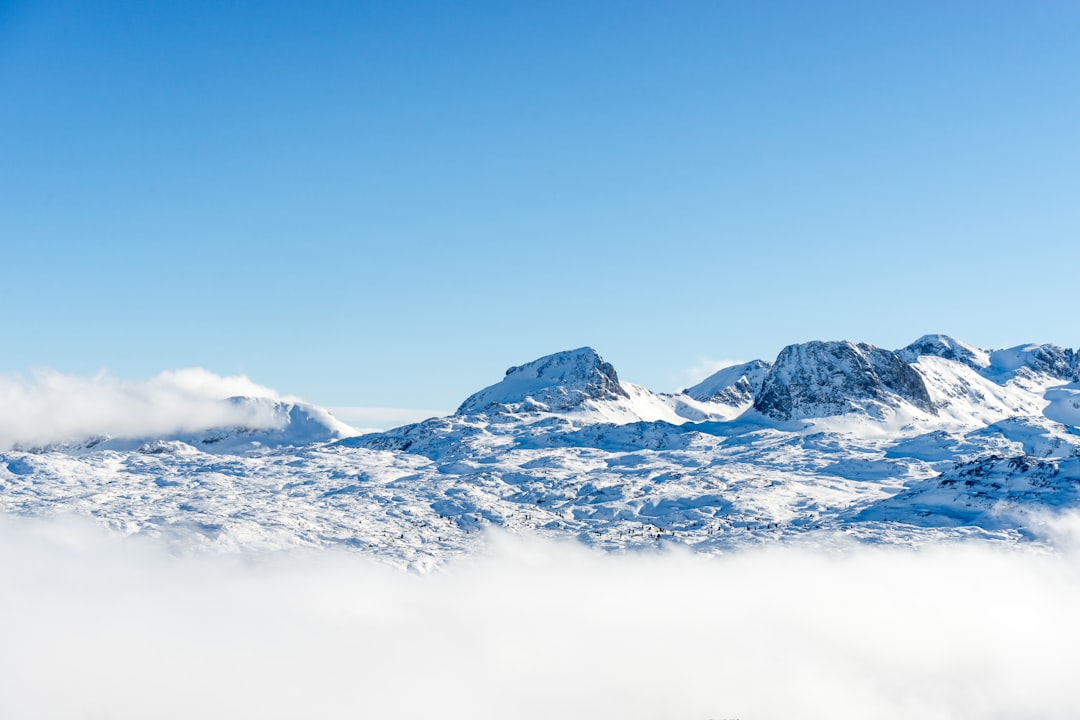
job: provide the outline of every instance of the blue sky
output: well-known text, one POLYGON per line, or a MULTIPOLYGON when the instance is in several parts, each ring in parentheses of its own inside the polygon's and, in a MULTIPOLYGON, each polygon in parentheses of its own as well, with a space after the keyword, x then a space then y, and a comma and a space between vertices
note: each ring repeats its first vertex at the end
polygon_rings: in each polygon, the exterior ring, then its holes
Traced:
POLYGON ((0 317, 5 337, 0 373, 24 373, 35 367, 138 378, 169 368, 200 366, 222 374, 243 372, 259 383, 327 405, 453 408, 470 392, 499 379, 505 367, 562 349, 592 344, 629 379, 663 391, 686 385, 688 370, 710 359, 773 357, 785 343, 846 338, 897 348, 926 332, 945 332, 990 348, 1037 340, 1076 347, 1077 270, 1080 262, 1080 5, 1072 2, 932 2, 290 3, 0 2, 0 317))

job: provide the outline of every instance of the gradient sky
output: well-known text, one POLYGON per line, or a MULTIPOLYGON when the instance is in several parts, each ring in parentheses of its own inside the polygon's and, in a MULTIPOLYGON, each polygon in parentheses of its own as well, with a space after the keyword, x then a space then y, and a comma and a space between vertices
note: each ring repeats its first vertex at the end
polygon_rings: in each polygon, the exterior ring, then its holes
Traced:
POLYGON ((35 367, 140 379, 170 368, 200 366, 222 374, 245 373, 258 382, 321 404, 453 409, 468 393, 498 380, 507 367, 562 349, 592 344, 628 379, 664 391, 687 385, 689 370, 713 359, 771 358, 788 342, 844 338, 897 348, 928 332, 945 332, 989 348, 1036 341, 1076 347, 1080 259, 1080 4, 1068 0, 1017 2, 203 2, 0 2, 0 373, 24 373, 35 367))

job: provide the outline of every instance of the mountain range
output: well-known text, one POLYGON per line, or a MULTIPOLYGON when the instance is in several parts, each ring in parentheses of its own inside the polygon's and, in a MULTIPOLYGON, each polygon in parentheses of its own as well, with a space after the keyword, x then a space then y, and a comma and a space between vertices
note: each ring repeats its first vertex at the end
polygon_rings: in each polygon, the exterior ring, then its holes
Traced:
POLYGON ((790 344, 772 362, 757 360, 729 367, 678 393, 658 393, 620 379, 614 366, 589 347, 560 352, 508 369, 503 379, 465 399, 455 413, 379 433, 356 435, 319 407, 264 398, 223 398, 263 418, 257 427, 209 428, 164 436, 75 438, 36 447, 14 447, 0 453, 0 511, 21 515, 86 514, 122 533, 158 536, 184 550, 342 546, 409 567, 426 569, 479 546, 487 527, 570 538, 611 551, 678 543, 706 553, 766 542, 865 542, 915 544, 968 538, 1052 546, 1047 520, 1080 504, 1080 353, 1053 345, 1035 344, 988 352, 945 335, 928 335, 897 351, 846 341, 790 344))

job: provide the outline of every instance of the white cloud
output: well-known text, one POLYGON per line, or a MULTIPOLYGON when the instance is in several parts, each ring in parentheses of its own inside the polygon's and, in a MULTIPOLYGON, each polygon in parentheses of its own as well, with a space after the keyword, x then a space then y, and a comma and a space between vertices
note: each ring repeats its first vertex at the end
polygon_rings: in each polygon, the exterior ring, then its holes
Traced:
POLYGON ((579 546, 496 536, 489 552, 425 577, 402 573, 355 556, 329 552, 262 556, 170 556, 150 541, 117 539, 76 521, 8 521, 0 525, 0 617, 5 618, 0 658, 0 716, 119 718, 502 718, 855 719, 1076 717, 1071 652, 1080 640, 1080 583, 1074 558, 959 543, 920 551, 855 546, 827 551, 792 547, 750 550, 712 559, 683 553, 602 555, 579 546))
POLYGON ((220 376, 202 369, 193 368, 163 372, 148 381, 123 381, 104 373, 91 377, 64 374, 50 370, 36 370, 29 379, 19 376, 0 376, 0 450, 15 444, 30 446, 84 439, 95 436, 136 437, 241 424, 253 427, 268 427, 276 420, 266 407, 245 406, 222 402, 226 398, 236 396, 278 398, 273 390, 256 384, 244 376, 220 376))

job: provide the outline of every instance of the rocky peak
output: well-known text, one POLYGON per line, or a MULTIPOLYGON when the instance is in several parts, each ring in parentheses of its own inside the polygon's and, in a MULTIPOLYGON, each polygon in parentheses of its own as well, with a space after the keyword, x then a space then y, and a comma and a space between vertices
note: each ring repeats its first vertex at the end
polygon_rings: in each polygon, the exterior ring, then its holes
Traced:
POLYGON ((614 367, 589 346, 545 356, 526 364, 509 368, 502 381, 482 390, 467 398, 457 410, 456 415, 506 411, 541 411, 562 412, 580 409, 586 401, 628 399, 628 393, 621 385, 614 367))
POLYGON ((885 408, 895 408, 903 401, 929 413, 936 413, 922 376, 896 353, 866 344, 856 344, 844 341, 830 342, 816 341, 785 347, 766 375, 754 401, 754 409, 779 420, 834 416, 855 413, 879 416, 885 408))

